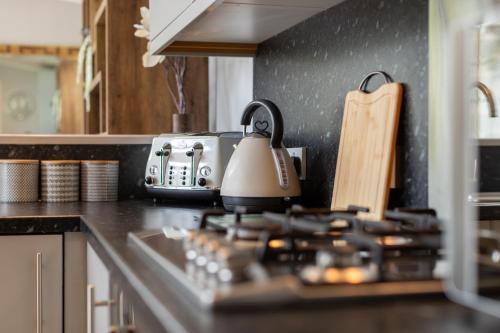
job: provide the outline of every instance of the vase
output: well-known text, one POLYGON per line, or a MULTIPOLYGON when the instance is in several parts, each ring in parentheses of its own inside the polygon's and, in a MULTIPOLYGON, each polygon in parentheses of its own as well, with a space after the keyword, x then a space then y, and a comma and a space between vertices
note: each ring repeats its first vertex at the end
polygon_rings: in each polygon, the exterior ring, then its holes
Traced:
POLYGON ((187 113, 182 114, 178 113, 174 113, 173 115, 172 113, 172 132, 175 133, 182 133, 191 132, 192 130, 192 118, 191 114, 187 113))

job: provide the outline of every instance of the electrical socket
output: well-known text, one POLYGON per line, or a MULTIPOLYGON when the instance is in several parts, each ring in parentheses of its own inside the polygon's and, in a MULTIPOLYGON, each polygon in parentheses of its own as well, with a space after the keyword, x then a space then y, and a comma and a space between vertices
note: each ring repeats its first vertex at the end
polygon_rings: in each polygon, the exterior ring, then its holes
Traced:
POLYGON ((287 148, 288 154, 289 152, 290 157, 295 157, 300 159, 300 169, 301 171, 299 175, 299 179, 302 180, 306 180, 307 172, 307 162, 306 164, 307 148, 305 147, 299 147, 295 148, 287 148))

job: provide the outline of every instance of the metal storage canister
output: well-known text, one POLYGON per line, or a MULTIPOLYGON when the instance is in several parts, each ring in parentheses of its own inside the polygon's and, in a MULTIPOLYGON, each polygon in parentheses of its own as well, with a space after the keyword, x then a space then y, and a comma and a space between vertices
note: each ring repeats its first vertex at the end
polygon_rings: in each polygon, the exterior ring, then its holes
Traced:
POLYGON ((116 201, 118 196, 118 185, 119 165, 119 161, 111 160, 85 160, 81 162, 81 197, 82 201, 116 201))
POLYGON ((69 160, 51 161, 41 161, 41 197, 42 201, 51 202, 73 202, 79 200, 80 163, 80 161, 69 160))
POLYGON ((38 200, 39 163, 39 160, 0 160, 0 202, 33 202, 38 200))

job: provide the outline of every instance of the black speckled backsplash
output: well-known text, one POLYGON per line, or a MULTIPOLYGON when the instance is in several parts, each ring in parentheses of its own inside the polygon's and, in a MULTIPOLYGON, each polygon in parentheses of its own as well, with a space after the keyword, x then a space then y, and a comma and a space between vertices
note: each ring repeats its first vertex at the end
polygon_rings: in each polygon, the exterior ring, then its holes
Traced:
POLYGON ((144 172, 151 145, 0 145, 0 159, 28 159, 51 160, 120 160, 119 183, 119 200, 146 198, 146 193, 144 187, 144 172))
MULTIPOLYGON (((285 146, 308 146, 308 179, 304 185, 305 204, 330 206, 345 98, 348 91, 356 89, 364 76, 374 70, 384 70, 396 81, 404 83, 405 89, 398 141, 401 157, 400 161, 401 193, 391 196, 392 205, 422 207, 428 204, 427 150, 428 28, 428 0, 348 0, 260 44, 255 62, 254 87, 256 98, 267 98, 276 102, 283 113, 285 124, 285 146)), ((382 82, 374 78, 368 88, 373 89, 382 82)))
POLYGON ((483 146, 479 148, 478 154, 480 155, 479 162, 479 192, 500 192, 500 169, 499 165, 500 157, 500 146, 483 146))

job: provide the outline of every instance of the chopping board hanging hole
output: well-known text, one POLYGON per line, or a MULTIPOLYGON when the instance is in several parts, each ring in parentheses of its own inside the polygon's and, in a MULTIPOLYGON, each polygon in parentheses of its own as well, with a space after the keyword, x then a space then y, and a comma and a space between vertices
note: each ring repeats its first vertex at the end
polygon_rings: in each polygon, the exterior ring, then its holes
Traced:
POLYGON ((357 90, 351 91, 347 94, 345 104, 339 148, 331 208, 337 210, 346 210, 349 205, 353 205, 370 208, 368 213, 362 213, 364 218, 381 219, 387 207, 390 188, 395 178, 395 150, 398 126, 404 86, 400 83, 394 83, 388 74, 380 71, 368 73, 361 82, 357 90), (383 76, 385 83, 373 92, 368 92, 367 87, 370 79, 378 75, 383 76))

